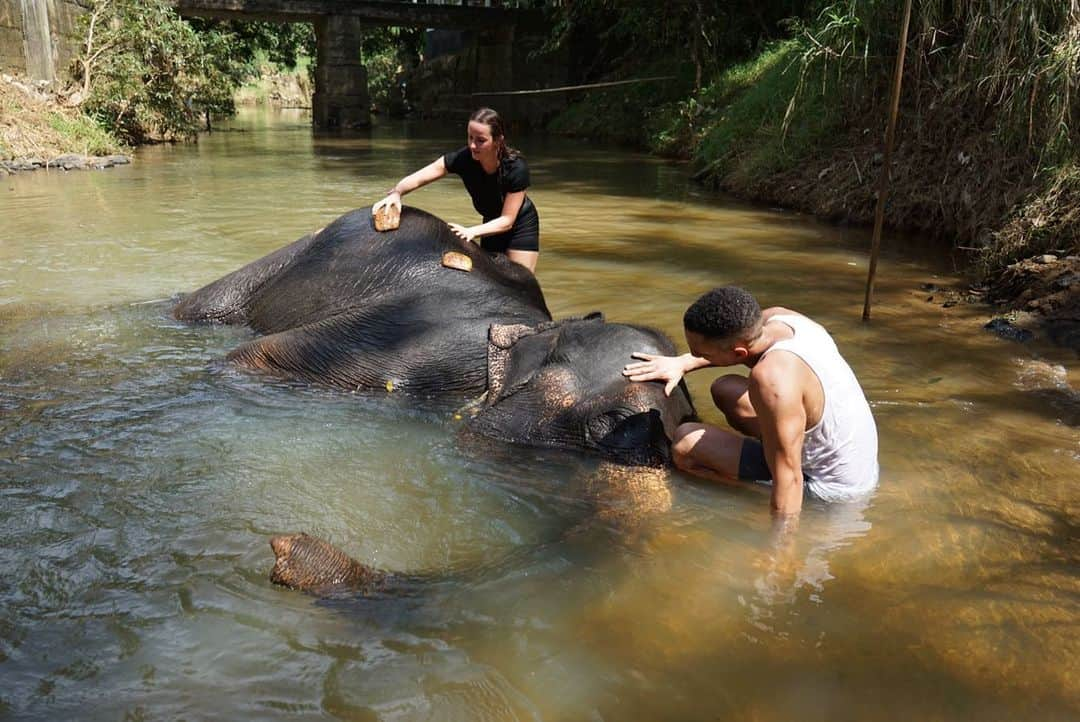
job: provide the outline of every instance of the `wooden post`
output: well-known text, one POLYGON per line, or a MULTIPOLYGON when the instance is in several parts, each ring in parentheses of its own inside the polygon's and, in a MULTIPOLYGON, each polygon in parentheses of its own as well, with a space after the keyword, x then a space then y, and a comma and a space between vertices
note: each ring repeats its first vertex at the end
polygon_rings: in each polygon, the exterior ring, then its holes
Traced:
POLYGON ((912 0, 905 0, 905 4, 893 81, 890 112, 886 133, 882 167, 879 182, 874 224, 871 255, 865 295, 863 314, 862 318, 864 322, 870 319, 871 301, 880 246, 886 199, 889 181, 892 149, 898 112, 911 11, 912 0))

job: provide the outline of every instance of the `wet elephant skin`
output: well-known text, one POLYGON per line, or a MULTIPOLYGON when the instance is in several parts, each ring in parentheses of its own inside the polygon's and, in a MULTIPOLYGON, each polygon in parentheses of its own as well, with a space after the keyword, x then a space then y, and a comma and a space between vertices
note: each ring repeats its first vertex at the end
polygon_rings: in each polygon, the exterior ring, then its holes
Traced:
POLYGON ((376 232, 370 212, 362 209, 345 214, 319 232, 303 238, 212 283, 184 298, 173 311, 176 318, 186 321, 244 324, 264 335, 234 350, 228 358, 237 364, 283 377, 354 390, 396 390, 434 398, 481 394, 486 388, 486 350, 488 328, 493 322, 536 324, 551 320, 540 288, 532 273, 500 256, 496 258, 456 237, 442 220, 420 210, 405 208, 398 231, 376 232), (470 273, 444 267, 440 260, 449 250, 468 256, 473 263, 470 273))
POLYGON ((421 210, 405 208, 397 231, 377 232, 368 210, 351 211, 321 230, 244 267, 182 299, 173 314, 181 320, 245 324, 263 335, 233 350, 227 358, 242 366, 283 377, 352 390, 392 391, 432 398, 468 398, 486 393, 486 404, 469 424, 471 431, 503 442, 584 451, 628 465, 666 465, 670 457, 669 441, 677 425, 694 414, 684 385, 667 398, 660 383, 629 383, 620 372, 632 352, 674 353, 672 342, 657 331, 624 324, 608 324, 598 315, 552 322, 537 280, 527 269, 458 239, 441 220, 421 210), (462 254, 472 262, 469 272, 442 266, 446 253, 462 254))

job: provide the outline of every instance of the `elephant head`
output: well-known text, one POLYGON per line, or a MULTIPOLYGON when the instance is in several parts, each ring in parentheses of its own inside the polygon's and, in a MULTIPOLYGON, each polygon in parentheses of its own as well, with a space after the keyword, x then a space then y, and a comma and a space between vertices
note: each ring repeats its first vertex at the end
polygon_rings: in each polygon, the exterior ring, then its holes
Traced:
POLYGON ((583 450, 620 463, 657 467, 670 462, 670 440, 677 425, 694 417, 694 409, 683 383, 668 397, 661 383, 630 383, 621 372, 634 351, 670 355, 676 352, 670 340, 655 330, 630 325, 606 323, 598 313, 586 317, 531 326, 523 325, 493 325, 489 332, 488 357, 488 394, 486 407, 469 422, 469 429, 484 436, 516 444, 583 450))

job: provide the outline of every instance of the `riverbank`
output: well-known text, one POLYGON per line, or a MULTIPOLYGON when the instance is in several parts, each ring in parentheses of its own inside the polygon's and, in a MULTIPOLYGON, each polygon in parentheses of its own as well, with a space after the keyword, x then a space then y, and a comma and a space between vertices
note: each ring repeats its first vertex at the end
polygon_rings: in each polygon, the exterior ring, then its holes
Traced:
POLYGON ((261 62, 257 75, 239 88, 234 97, 234 101, 237 106, 266 106, 276 108, 310 108, 312 104, 313 84, 308 67, 312 59, 303 57, 295 69, 288 70, 270 62, 261 62))
POLYGON ((130 157, 121 153, 127 149, 75 106, 76 99, 4 74, 0 79, 0 174, 8 174, 42 168, 79 169, 99 169, 130 162, 130 157))
MULTIPOLYGON (((1024 118, 1023 139, 1017 141, 1014 121, 995 108, 957 111, 956 89, 929 88, 915 82, 901 107, 884 220, 889 229, 931 240, 947 252, 963 248, 968 259, 966 284, 938 297, 949 303, 964 301, 990 302, 989 312, 1028 332, 1020 337, 1042 336, 1080 351, 1080 278, 1075 269, 1080 256, 1080 162, 1077 158, 1075 136, 1056 130, 1039 142, 1035 100, 1039 87, 1030 88, 1032 119, 1024 118)), ((887 93, 863 76, 842 81, 837 58, 827 74, 806 61, 813 48, 802 38, 772 44, 748 61, 728 68, 695 92, 684 71, 682 84, 590 94, 556 117, 548 127, 555 132, 632 144, 663 156, 690 160, 697 181, 748 200, 802 211, 839 224, 872 225, 881 169, 887 93)), ((1080 104, 1066 100, 1060 116, 1067 121, 1080 104)))

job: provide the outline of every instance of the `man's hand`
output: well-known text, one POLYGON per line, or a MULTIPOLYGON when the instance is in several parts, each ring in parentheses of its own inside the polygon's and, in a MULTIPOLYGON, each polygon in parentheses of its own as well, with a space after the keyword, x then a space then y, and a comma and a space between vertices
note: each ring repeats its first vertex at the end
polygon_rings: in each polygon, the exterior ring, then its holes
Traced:
POLYGON ((448 223, 448 224, 452 231, 460 238, 468 242, 474 241, 475 233, 472 228, 468 228, 456 223, 448 223))
POLYGON ((631 354, 633 358, 641 359, 641 362, 626 365, 623 370, 623 375, 628 377, 630 381, 640 382, 656 380, 666 381, 665 390, 665 395, 669 396, 682 378, 686 371, 683 357, 672 357, 636 352, 631 354))

